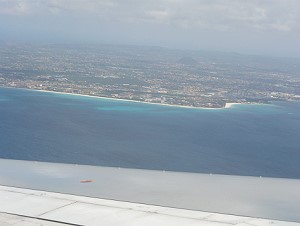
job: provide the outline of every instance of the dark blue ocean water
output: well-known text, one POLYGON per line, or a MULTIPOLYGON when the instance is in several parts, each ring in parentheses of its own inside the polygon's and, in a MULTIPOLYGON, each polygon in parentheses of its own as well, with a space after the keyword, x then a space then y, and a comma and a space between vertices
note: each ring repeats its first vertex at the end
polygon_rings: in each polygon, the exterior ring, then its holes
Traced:
POLYGON ((209 110, 205 109, 189 109, 148 104, 109 100, 71 95, 58 94, 16 89, 0 88, 0 158, 44 161, 109 166, 178 171, 278 177, 300 178, 300 102, 280 102, 269 105, 236 105, 232 108, 228 109, 209 110))

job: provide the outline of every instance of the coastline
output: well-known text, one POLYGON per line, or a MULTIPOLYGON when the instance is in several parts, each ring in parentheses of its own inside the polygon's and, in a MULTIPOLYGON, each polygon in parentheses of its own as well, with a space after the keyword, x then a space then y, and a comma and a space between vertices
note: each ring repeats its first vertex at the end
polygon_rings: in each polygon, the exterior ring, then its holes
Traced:
POLYGON ((102 99, 117 101, 122 101, 138 103, 148 104, 164 106, 171 107, 177 107, 190 109, 216 110, 232 108, 234 104, 235 105, 239 105, 243 103, 225 103, 225 106, 220 108, 199 107, 188 106, 171 104, 155 103, 150 102, 133 100, 117 98, 107 97, 95 96, 86 94, 82 94, 70 93, 66 92, 54 91, 38 89, 23 88, 9 87, 2 87, 2 88, 21 89, 25 90, 41 92, 58 94, 67 95, 72 95, 84 97, 88 97, 102 99))
POLYGON ((239 105, 243 103, 226 103, 224 108, 231 108, 235 105, 239 105))

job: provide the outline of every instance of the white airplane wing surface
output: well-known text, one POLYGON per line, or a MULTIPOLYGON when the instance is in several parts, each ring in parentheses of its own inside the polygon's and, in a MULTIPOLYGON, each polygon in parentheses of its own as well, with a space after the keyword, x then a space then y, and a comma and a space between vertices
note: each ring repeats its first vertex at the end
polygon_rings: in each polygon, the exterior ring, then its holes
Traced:
POLYGON ((300 226, 300 180, 292 179, 217 175, 146 170, 50 163, 0 159, 0 225, 14 225, 10 222, 29 225, 150 225, 236 225, 240 226, 251 225, 294 225, 300 226))

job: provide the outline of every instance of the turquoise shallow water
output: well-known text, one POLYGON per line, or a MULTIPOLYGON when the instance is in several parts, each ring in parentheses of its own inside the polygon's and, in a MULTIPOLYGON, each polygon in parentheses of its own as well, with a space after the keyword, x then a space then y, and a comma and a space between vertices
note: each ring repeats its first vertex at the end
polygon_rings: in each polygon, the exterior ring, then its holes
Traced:
POLYGON ((212 110, 204 109, 192 109, 87 97, 42 92, 18 89, 12 89, 0 88, 0 157, 5 158, 110 166, 164 170, 244 175, 300 178, 300 102, 279 102, 268 105, 236 105, 232 108, 212 110))

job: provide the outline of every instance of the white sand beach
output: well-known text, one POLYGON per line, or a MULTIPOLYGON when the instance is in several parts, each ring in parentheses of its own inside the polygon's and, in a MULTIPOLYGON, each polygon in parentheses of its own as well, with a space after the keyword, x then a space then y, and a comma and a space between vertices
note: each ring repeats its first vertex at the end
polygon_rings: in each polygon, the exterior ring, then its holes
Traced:
POLYGON ((226 103, 224 108, 230 108, 234 106, 232 105, 238 105, 242 103, 226 103))
MULTIPOLYGON (((214 110, 231 108, 234 105, 243 104, 241 103, 226 103, 224 107, 220 108, 199 107, 188 106, 180 105, 167 104, 159 103, 155 103, 151 102, 141 101, 126 99, 117 98, 107 97, 96 96, 84 94, 80 94, 64 92, 54 91, 47 90, 31 89, 24 88, 24 89, 29 90, 41 92, 45 92, 59 94, 68 95, 72 95, 86 97, 90 97, 94 98, 111 100, 118 101, 134 102, 136 103, 151 104, 164 106, 175 107, 185 108, 194 109, 199 109, 214 110)), ((10 88, 9 86, 8 88, 10 88)))

